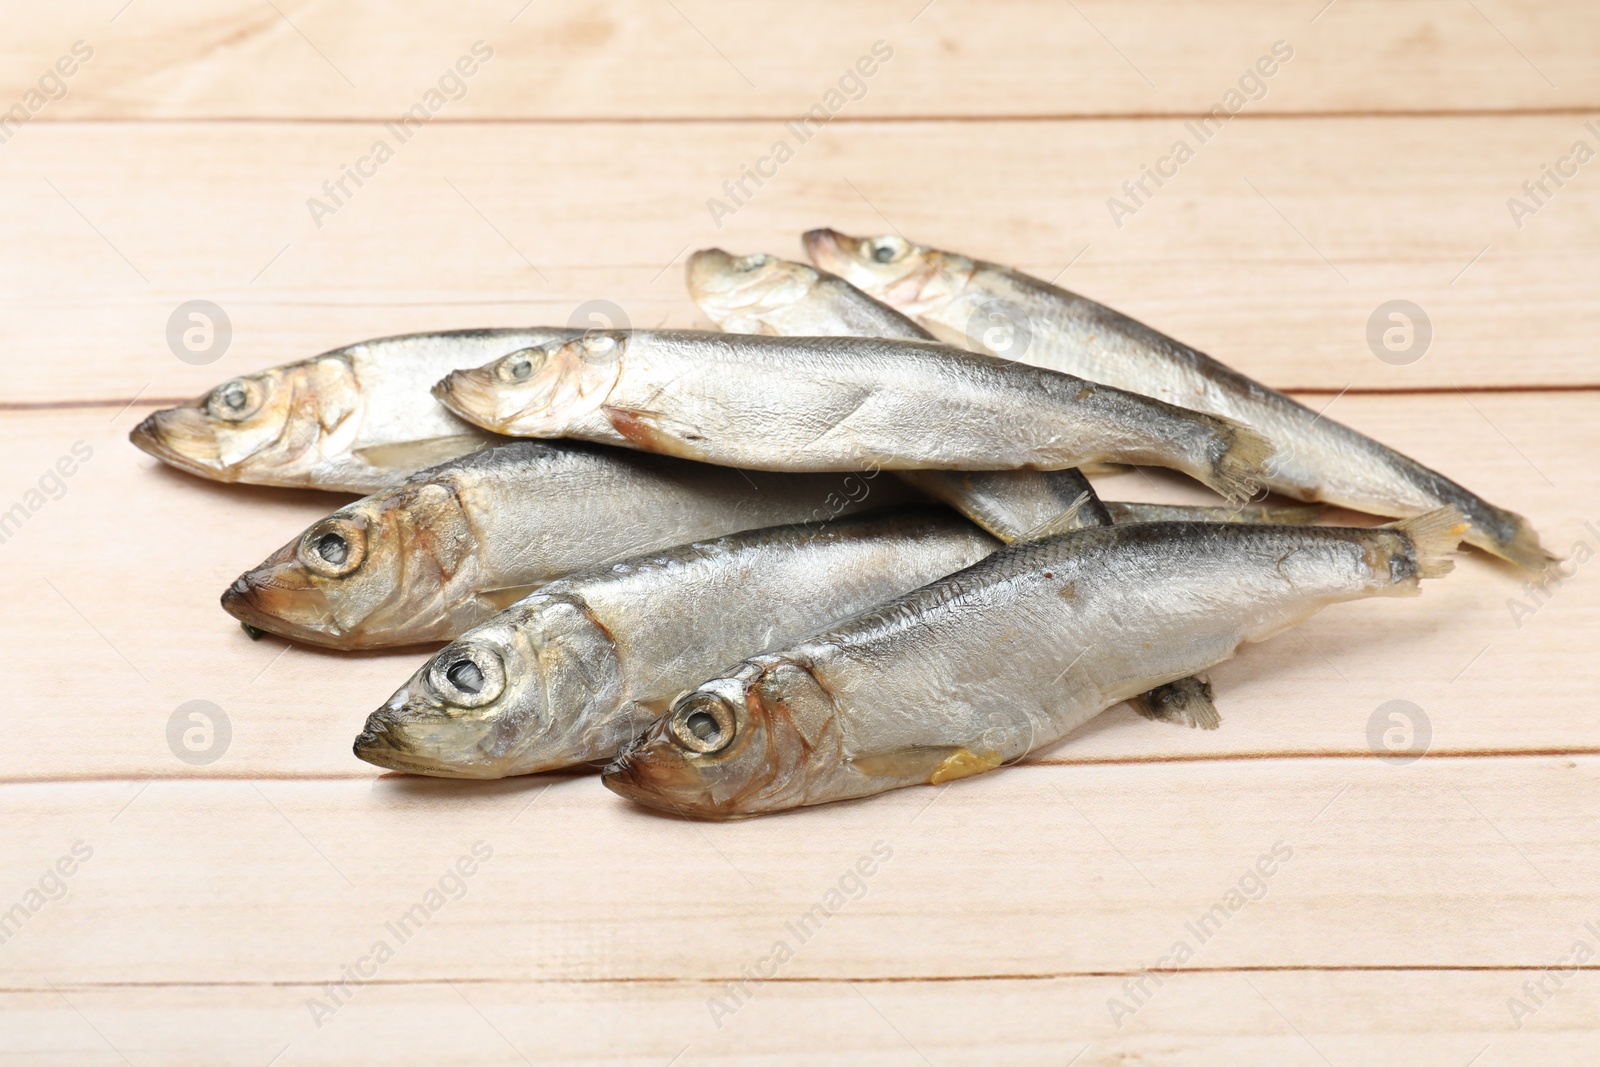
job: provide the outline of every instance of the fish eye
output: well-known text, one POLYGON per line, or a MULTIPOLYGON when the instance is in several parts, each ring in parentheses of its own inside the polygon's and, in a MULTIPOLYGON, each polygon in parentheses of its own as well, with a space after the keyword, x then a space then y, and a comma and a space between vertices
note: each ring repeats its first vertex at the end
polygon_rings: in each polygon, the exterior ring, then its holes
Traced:
POLYGON ((766 265, 773 258, 763 252, 736 258, 731 262, 732 269, 741 273, 751 271, 766 265))
POLYGON ((458 689, 464 692, 475 695, 482 691, 484 680, 482 670, 469 660, 461 660, 447 668, 446 675, 450 682, 458 689))
POLYGON ((888 264, 902 257, 907 250, 908 246, 902 239, 892 236, 884 236, 873 240, 868 247, 868 253, 875 262, 882 264, 888 264))
POLYGON ((337 566, 344 564, 348 558, 349 550, 348 542, 338 533, 330 532, 320 536, 315 546, 316 553, 330 565, 337 566))
POLYGON ((345 516, 332 516, 313 526, 302 538, 298 553, 299 560, 309 570, 324 577, 337 578, 344 577, 357 569, 365 558, 366 532, 364 523, 345 516))
POLYGON ((226 382, 214 389, 207 402, 207 408, 214 417, 228 421, 240 421, 253 415, 260 406, 262 397, 260 388, 248 379, 239 378, 226 382))
POLYGON ((538 349, 525 349, 506 356, 499 365, 499 375, 504 380, 514 382, 525 382, 532 377, 536 368, 534 357, 539 354, 538 349))
POLYGON ((674 710, 670 724, 671 734, 681 746, 695 753, 710 755, 722 750, 733 740, 736 732, 736 722, 732 707, 720 697, 699 692, 688 697, 674 710))
POLYGON ((428 673, 429 684, 440 697, 457 707, 476 707, 490 703, 500 696, 505 687, 505 671, 503 662, 497 651, 482 645, 469 644, 448 646, 434 658, 428 673))

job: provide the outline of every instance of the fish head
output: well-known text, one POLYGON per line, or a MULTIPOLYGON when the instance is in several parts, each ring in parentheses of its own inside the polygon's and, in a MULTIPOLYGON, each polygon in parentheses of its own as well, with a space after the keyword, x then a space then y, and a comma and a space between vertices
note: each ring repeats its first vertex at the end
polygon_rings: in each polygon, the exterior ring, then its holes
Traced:
POLYGON ((476 535, 450 482, 417 478, 346 506, 321 520, 238 579, 222 594, 223 609, 247 624, 301 642, 345 649, 370 648, 448 639, 480 619, 484 609, 477 599, 478 559, 476 535))
POLYGON ((609 636, 574 599, 536 594, 454 641, 435 655, 368 720, 354 747, 355 755, 370 763, 401 771, 451 777, 495 778, 555 769, 613 753, 629 737, 629 727, 614 714, 622 699, 622 676, 609 636))
POLYGON ((758 657, 726 676, 706 682, 683 696, 605 769, 603 782, 616 793, 645 805, 685 816, 710 819, 732 818, 794 807, 807 802, 814 784, 840 765, 840 736, 836 711, 831 695, 807 666, 781 657, 758 657))
POLYGON ((695 252, 688 261, 687 272, 688 289, 692 300, 723 330, 741 333, 775 333, 769 321, 806 300, 822 276, 810 266, 763 253, 735 257, 720 249, 706 249, 695 252))
POLYGON ((561 437, 572 423, 599 409, 620 374, 629 336, 626 331, 594 331, 569 340, 557 340, 512 352, 481 367, 454 371, 434 386, 433 393, 453 413, 484 428, 512 436, 535 437, 561 437))
POLYGON ((153 412, 130 433, 130 440, 143 451, 175 467, 212 480, 290 486, 313 484, 310 474, 330 456, 348 450, 359 428, 362 394, 351 363, 342 356, 331 355, 234 378, 186 404, 153 412))
POLYGON ((839 277, 914 319, 933 313, 963 292, 976 266, 966 257, 915 244, 895 234, 858 238, 826 228, 806 232, 801 239, 809 257, 816 266, 839 277))

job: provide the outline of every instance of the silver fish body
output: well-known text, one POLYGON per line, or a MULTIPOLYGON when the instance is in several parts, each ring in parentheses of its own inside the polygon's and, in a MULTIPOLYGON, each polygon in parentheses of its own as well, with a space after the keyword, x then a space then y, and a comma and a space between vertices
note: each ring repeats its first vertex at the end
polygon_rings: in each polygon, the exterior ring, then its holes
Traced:
POLYGON ((1315 522, 1326 510, 1319 505, 1259 505, 1234 508, 1198 505, 1157 504, 1142 502, 1105 501, 1104 506, 1113 523, 1170 521, 1272 524, 1307 524, 1315 522))
POLYGON ((781 652, 754 657, 687 694, 607 769, 604 782, 616 792, 649 806, 706 818, 730 818, 873 794, 918 783, 936 784, 988 770, 1053 742, 1117 701, 1231 658, 1241 644, 1266 638, 1331 603, 1371 596, 1414 594, 1420 580, 1445 574, 1466 523, 1448 507, 1390 527, 1372 529, 1184 523, 1146 523, 1079 530, 1041 543, 1012 545, 972 566, 781 652))
MULTIPOLYGON (((786 336, 867 336, 932 341, 932 335, 921 326, 842 279, 811 266, 765 254, 734 257, 717 248, 695 252, 688 261, 687 282, 691 298, 723 330, 786 336)), ((903 481, 952 507, 1005 542, 1031 540, 1087 525, 1108 525, 1114 520, 1076 467, 1059 470, 954 471, 920 470, 895 472, 903 481)), ((1131 705, 1144 717, 1214 729, 1220 722, 1207 680, 1187 677, 1131 699, 1131 705)), ((1135 505, 1121 505, 1125 516, 1135 505)))
MULTIPOLYGON (((686 270, 689 294, 700 309, 724 331, 785 336, 863 336, 910 340, 936 340, 932 332, 841 278, 809 265, 762 253, 735 257, 720 249, 704 249, 691 254, 686 270)), ((896 472, 903 480, 951 506, 1006 542, 1024 539, 1056 522, 1091 487, 1076 469, 1059 470, 965 471, 925 470, 896 472)), ((1318 509, 1212 509, 1132 504, 1106 504, 1116 510, 1104 517, 1106 522, 1164 519, 1282 522, 1311 521, 1318 509)), ((1080 509, 1079 524, 1102 524, 1093 506, 1080 509)))
POLYGON ((864 507, 904 502, 910 494, 887 477, 771 474, 701 466, 663 457, 568 442, 518 441, 474 453, 418 473, 404 482, 339 508, 237 580, 222 596, 223 607, 246 624, 303 642, 348 650, 449 640, 551 580, 582 569, 710 536, 784 523, 821 523, 864 507))
POLYGON ((1457 506, 1472 524, 1468 542, 1525 567, 1542 567, 1552 559, 1525 518, 1490 503, 1441 474, 1175 340, 1099 303, 1004 266, 913 244, 898 237, 854 238, 827 229, 805 234, 805 245, 812 260, 907 314, 942 339, 1236 420, 1260 432, 1275 446, 1266 486, 1300 500, 1326 502, 1380 515, 1405 518, 1442 506, 1457 506))
POLYGON ((706 462, 769 470, 952 469, 1066 468, 1091 460, 1144 463, 1183 470, 1235 500, 1252 494, 1271 451, 1257 434, 1233 422, 1026 365, 922 342, 854 337, 793 338, 672 331, 609 331, 521 352, 474 371, 455 371, 435 391, 451 410, 496 432, 539 437, 565 436, 650 450, 706 462))
MULTIPOLYGON (((690 297, 723 331, 784 336, 859 336, 928 341, 936 340, 932 334, 907 317, 840 278, 808 265, 765 254, 734 257, 717 248, 694 252, 687 264, 687 280, 690 297)), ((896 472, 903 480, 959 511, 991 533, 1008 542, 1027 537, 1068 511, 1089 485, 1072 467, 1064 470, 955 471, 930 469, 896 472)))
POLYGON ((611 757, 666 709, 674 696, 729 664, 769 649, 783 647, 965 566, 992 552, 1000 543, 945 509, 923 507, 841 519, 822 527, 790 526, 749 531, 646 555, 557 580, 452 642, 428 661, 367 723, 354 748, 360 758, 391 769, 451 777, 492 778, 554 769, 611 757))
POLYGON ((418 470, 506 440, 454 416, 428 393, 433 383, 449 371, 479 365, 513 350, 575 336, 574 329, 506 328, 415 334, 370 340, 293 363, 233 378, 187 404, 153 413, 129 434, 135 445, 172 466, 211 480, 368 493, 391 485, 418 470))

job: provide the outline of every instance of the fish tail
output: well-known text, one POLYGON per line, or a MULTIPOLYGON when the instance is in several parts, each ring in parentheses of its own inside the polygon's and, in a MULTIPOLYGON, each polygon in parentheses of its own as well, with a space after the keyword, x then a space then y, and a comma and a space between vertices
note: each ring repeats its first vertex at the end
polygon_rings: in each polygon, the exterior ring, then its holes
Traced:
POLYGON ((1220 453, 1213 457, 1211 475, 1207 483, 1231 502, 1239 503, 1248 500, 1256 494, 1269 477, 1267 463, 1274 453, 1274 447, 1264 436, 1247 426, 1221 417, 1214 417, 1224 446, 1220 453))
POLYGON ((1560 557, 1542 546, 1537 532, 1525 518, 1507 511, 1504 515, 1507 524, 1514 532, 1508 540, 1474 527, 1465 539, 1470 543, 1519 566, 1536 571, 1560 561, 1560 557))
POLYGON ((1201 676, 1190 676, 1158 687, 1130 699, 1129 703, 1138 714, 1153 721, 1171 722, 1204 729, 1216 729, 1220 724, 1220 716, 1213 702, 1213 691, 1210 682, 1201 676))
POLYGON ((1430 510, 1412 518, 1388 524, 1382 528, 1394 530, 1406 536, 1412 546, 1416 577, 1424 579, 1442 577, 1455 568, 1453 556, 1471 527, 1460 511, 1452 505, 1430 510))

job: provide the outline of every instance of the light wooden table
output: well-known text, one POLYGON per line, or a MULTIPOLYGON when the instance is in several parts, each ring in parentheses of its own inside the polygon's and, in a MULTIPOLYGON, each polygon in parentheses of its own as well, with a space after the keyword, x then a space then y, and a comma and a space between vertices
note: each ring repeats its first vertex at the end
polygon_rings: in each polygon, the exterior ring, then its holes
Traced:
MULTIPOLYGON (((0 107, 40 105, 0 143, 1 510, 24 507, 1 547, 0 1062, 17 1065, 674 1063, 1495 1065, 1593 1062, 1600 1010, 1592 961, 1600 946, 1596 631, 1600 631, 1600 367, 1600 162, 1589 162, 1533 200, 1523 189, 1583 142, 1600 149, 1600 9, 1589 3, 1101 0, 774 5, 715 0, 458 0, 439 3, 86 0, 6 7, 0 44, 0 107), (1339 606, 1215 671, 1223 729, 1185 732, 1113 708, 1064 744, 1001 774, 736 825, 686 824, 634 810, 584 775, 474 785, 382 775, 348 753, 362 719, 414 668, 418 654, 342 656, 247 639, 214 603, 224 585, 340 499, 206 484, 159 467, 124 440, 143 413, 238 373, 375 335, 450 327, 564 322, 586 300, 612 300, 635 326, 697 322, 680 286, 684 254, 707 244, 796 255, 798 231, 900 232, 1056 277, 1285 388, 1529 516, 1575 565, 1547 591, 1475 552, 1419 599, 1339 606), (893 51, 833 117, 725 218, 707 207, 880 41, 893 51), (1419 360, 1379 360, 1366 339, 1375 309, 1399 298, 1423 308, 1433 337, 1419 360), (174 357, 167 319, 194 298, 225 309, 232 343, 205 366, 174 357), (187 764, 169 747, 169 721, 194 699, 215 704, 230 726, 213 763, 187 764), (1205 144, 1190 128, 1280 42, 1292 52, 1205 144), (1136 202, 1122 190, 1182 138, 1194 153, 1136 202), (479 40, 480 61, 426 112, 429 91, 479 40), (389 124, 418 103, 430 117, 402 142, 389 124), (322 186, 359 164, 368 175, 333 202, 322 186), (790 925, 819 902, 830 916, 802 941, 790 925), (848 875, 877 846, 872 876, 848 875)), ((1105 481, 1107 495, 1203 499, 1175 479, 1105 481)))

